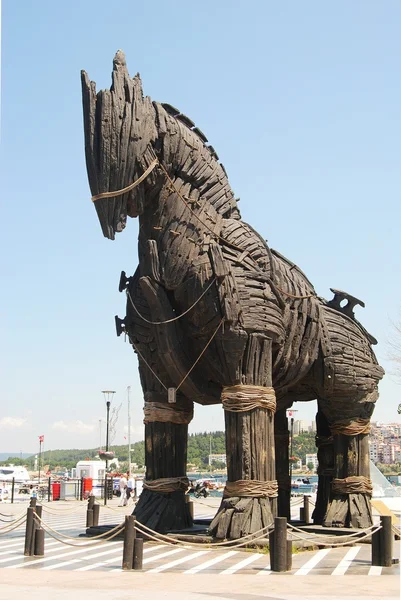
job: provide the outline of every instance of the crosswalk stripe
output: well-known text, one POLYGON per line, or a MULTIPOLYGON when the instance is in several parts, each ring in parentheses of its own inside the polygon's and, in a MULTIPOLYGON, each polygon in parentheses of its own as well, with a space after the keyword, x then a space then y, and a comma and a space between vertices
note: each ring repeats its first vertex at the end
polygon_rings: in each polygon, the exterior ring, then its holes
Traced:
POLYGON ((178 548, 171 550, 170 550, 152 557, 144 559, 142 564, 148 564, 146 563, 152 562, 161 558, 175 554, 184 550, 184 548, 178 548))
POLYGON ((43 570, 47 571, 59 569, 65 566, 66 566, 80 562, 79 559, 71 559, 73 560, 66 561, 45 567, 43 567, 39 570, 43 570))
POLYGON ((243 568, 249 564, 250 564, 261 558, 263 556, 260 554, 256 554, 256 553, 252 555, 241 561, 232 567, 229 568, 219 573, 221 575, 227 575, 232 574, 243 568))
POLYGON ((202 551, 184 557, 171 562, 161 566, 148 570, 147 573, 158 573, 174 567, 199 557, 203 555, 208 554, 210 550, 202 551))
POLYGON ((315 556, 314 556, 308 561, 299 569, 293 574, 296 575, 305 575, 311 571, 330 551, 332 549, 328 548, 326 549, 322 549, 317 552, 315 556))
MULTIPOLYGON (((83 553, 84 552, 88 552, 88 548, 83 548, 79 550, 65 552, 55 556, 46 557, 37 559, 30 560, 26 562, 17 564, 18 565, 12 565, 5 568, 21 568, 46 562, 53 560, 70 556, 83 553)), ((103 544, 98 547, 104 547, 104 544, 103 544)))
MULTIPOLYGON (((117 546, 119 547, 115 547, 102 552, 98 552, 94 554, 90 554, 82 558, 78 559, 74 559, 73 561, 69 561, 70 563, 77 562, 92 560, 92 559, 97 558, 101 556, 109 555, 113 553, 120 552, 122 553, 122 545, 117 546)), ((50 570, 53 568, 58 568, 59 564, 54 565, 56 566, 48 567, 43 567, 39 570, 50 570)), ((60 564, 63 565, 63 563, 60 564)))
POLYGON ((236 551, 231 551, 219 556, 215 558, 200 564, 198 566, 186 571, 184 571, 184 575, 197 573, 232 556, 238 554, 238 552, 236 551))
POLYGON ((368 573, 369 576, 374 576, 381 575, 382 571, 382 567, 380 566, 371 566, 368 573))
POLYGON ((352 562, 355 558, 361 548, 360 546, 355 546, 350 549, 331 574, 335 576, 338 575, 344 575, 347 570, 350 566, 352 562))

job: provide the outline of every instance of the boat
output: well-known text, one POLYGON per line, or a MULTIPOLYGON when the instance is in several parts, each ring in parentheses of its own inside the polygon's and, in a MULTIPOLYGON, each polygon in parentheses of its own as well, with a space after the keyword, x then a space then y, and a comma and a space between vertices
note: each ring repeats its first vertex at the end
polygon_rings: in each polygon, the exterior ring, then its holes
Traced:
POLYGON ((26 468, 21 466, 7 465, 9 466, 4 466, 0 467, 0 482, 12 482, 14 478, 14 483, 25 483, 29 481, 30 477, 28 472, 26 468))

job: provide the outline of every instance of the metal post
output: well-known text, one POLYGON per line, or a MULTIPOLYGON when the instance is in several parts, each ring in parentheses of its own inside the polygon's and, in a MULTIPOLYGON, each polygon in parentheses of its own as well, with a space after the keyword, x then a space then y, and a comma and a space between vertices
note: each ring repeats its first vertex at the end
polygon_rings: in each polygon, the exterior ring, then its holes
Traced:
POLYGON ((131 515, 125 515, 124 540, 123 550, 122 569, 125 570, 130 570, 133 568, 134 558, 135 528, 135 517, 131 515))
POLYGON ((35 509, 31 506, 27 508, 27 515, 25 535, 24 556, 31 556, 31 546, 33 534, 34 519, 34 515, 35 509))
POLYGON ((293 433, 294 423, 294 419, 295 418, 291 417, 290 426, 290 474, 290 484, 291 486, 292 476, 292 472, 293 466, 292 462, 293 450, 293 433))
POLYGON ((98 526, 99 522, 100 509, 100 505, 98 504, 94 504, 92 509, 93 511, 93 524, 94 526, 98 526))
POLYGON ((51 498, 51 477, 49 477, 48 480, 48 502, 50 502, 51 498))
POLYGON ((304 494, 303 500, 304 498, 304 518, 306 525, 310 524, 310 510, 309 497, 305 495, 304 494))
POLYGON ((15 477, 13 477, 12 480, 11 497, 11 502, 12 504, 14 503, 14 499, 15 483, 15 477))
POLYGON ((131 437, 130 435, 131 431, 131 427, 130 406, 130 391, 131 387, 127 385, 127 391, 128 413, 128 464, 129 477, 130 479, 132 474, 131 471, 131 437))
POLYGON ((380 555, 380 544, 381 530, 377 530, 372 534, 371 539, 371 562, 372 566, 381 566, 380 555))
POLYGON ((274 558, 272 568, 272 570, 279 572, 285 572, 287 569, 287 561, 288 563, 287 554, 287 521, 286 517, 275 517, 274 522, 274 558))
POLYGON ((143 567, 143 538, 136 538, 135 541, 134 548, 133 565, 133 569, 136 570, 141 570, 143 567))
POLYGON ((43 528, 36 528, 35 531, 34 551, 34 555, 37 556, 44 556, 44 546, 45 532, 43 528))
POLYGON ((392 566, 393 535, 392 532, 392 521, 391 516, 386 515, 380 517, 382 528, 380 531, 380 546, 381 562, 381 566, 386 567, 392 566))

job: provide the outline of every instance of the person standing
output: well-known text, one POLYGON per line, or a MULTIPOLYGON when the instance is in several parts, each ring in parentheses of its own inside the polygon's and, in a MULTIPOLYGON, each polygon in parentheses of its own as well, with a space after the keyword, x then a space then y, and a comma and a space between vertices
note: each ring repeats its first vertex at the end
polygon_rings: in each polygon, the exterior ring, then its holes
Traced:
POLYGON ((127 484, 127 478, 123 475, 122 475, 119 482, 120 500, 119 506, 126 506, 127 504, 127 498, 126 494, 127 484))
POLYGON ((127 486, 126 492, 127 496, 127 503, 129 503, 130 498, 133 498, 133 493, 135 490, 135 481, 134 477, 129 475, 129 471, 127 474, 128 477, 127 486))

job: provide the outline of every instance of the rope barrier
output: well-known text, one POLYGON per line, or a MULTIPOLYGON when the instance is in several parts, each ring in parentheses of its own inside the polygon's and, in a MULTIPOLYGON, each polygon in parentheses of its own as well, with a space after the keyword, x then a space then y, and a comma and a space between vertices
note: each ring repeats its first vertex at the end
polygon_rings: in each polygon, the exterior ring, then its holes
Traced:
POLYGON ((54 529, 46 523, 35 513, 34 516, 40 523, 49 535, 60 542, 64 544, 78 547, 83 546, 94 546, 104 542, 106 540, 100 538, 112 539, 118 535, 124 528, 124 523, 120 524, 108 531, 93 537, 91 541, 87 543, 76 544, 69 542, 63 540, 62 538, 77 540, 78 538, 71 536, 66 535, 59 532, 54 529), (98 540, 96 541, 92 541, 93 540, 98 540))
MULTIPOLYGON (((234 547, 238 544, 238 547, 245 545, 251 541, 263 538, 266 539, 266 534, 274 530, 274 526, 270 525, 255 532, 234 540, 229 540, 221 542, 210 543, 210 547, 234 547), (241 543, 237 544, 242 540, 248 540, 241 543)), ((145 525, 136 520, 135 523, 135 528, 141 533, 148 535, 151 539, 155 539, 157 541, 168 543, 175 545, 180 544, 187 546, 199 548, 199 544, 179 540, 159 533, 149 528, 145 525), (150 535, 146 532, 151 532, 151 535, 150 535)))
MULTIPOLYGON (((323 542, 322 540, 316 541, 316 545, 323 546, 332 547, 336 547, 345 546, 356 542, 357 541, 361 541, 369 537, 374 533, 375 533, 383 527, 380 524, 376 529, 371 531, 365 535, 360 537, 356 540, 334 543, 336 542, 323 542)), ((304 537, 290 531, 290 535, 296 539, 305 541, 310 542, 314 542, 314 539, 304 537)))
POLYGON ((1 530, 0 531, 0 535, 6 534, 16 529, 25 523, 26 519, 26 515, 25 518, 21 520, 17 523, 13 524, 13 526, 9 528, 4 528, 1 530), (8 530, 5 530, 6 529, 8 530))
POLYGON ((53 515, 60 515, 64 514, 69 515, 80 512, 82 508, 86 508, 87 507, 87 503, 85 502, 84 504, 80 504, 78 507, 64 508, 60 509, 56 509, 53 507, 51 508, 46 505, 40 503, 36 503, 42 507, 43 511, 53 515))
MULTIPOLYGON (((341 537, 348 537, 346 538, 360 536, 361 533, 367 532, 372 530, 378 527, 382 527, 377 525, 373 525, 368 528, 361 530, 359 530, 349 534, 345 534, 345 535, 341 537)), ((326 534, 322 533, 308 532, 308 535, 313 536, 323 536, 327 539, 328 538, 333 538, 338 539, 338 535, 333 534, 335 535, 326 534)), ((302 533, 306 533, 304 530, 297 527, 288 523, 288 528, 295 531, 302 533)))
POLYGON ((216 281, 215 277, 210 284, 196 301, 185 311, 181 314, 176 317, 163 321, 151 321, 145 318, 139 311, 135 305, 130 294, 128 288, 126 291, 127 296, 128 296, 132 306, 140 318, 149 324, 155 325, 159 325, 171 323, 178 320, 190 312, 200 301, 209 290, 216 281))

